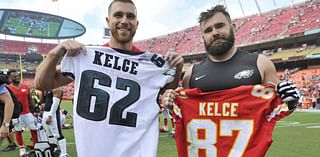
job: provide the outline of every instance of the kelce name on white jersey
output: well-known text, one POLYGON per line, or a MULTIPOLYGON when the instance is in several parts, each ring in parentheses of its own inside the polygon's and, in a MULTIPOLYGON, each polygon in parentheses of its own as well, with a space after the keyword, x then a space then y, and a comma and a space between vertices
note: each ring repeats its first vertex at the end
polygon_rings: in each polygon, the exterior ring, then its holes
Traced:
POLYGON ((105 67, 110 68, 121 71, 129 73, 135 75, 137 75, 137 70, 136 70, 139 65, 139 63, 125 59, 120 58, 120 57, 109 54, 95 50, 95 58, 94 56, 93 64, 99 65, 105 67), (119 65, 120 61, 118 60, 122 59, 123 60, 122 65, 119 65), (101 57, 104 55, 105 57, 104 61, 103 63, 101 57))

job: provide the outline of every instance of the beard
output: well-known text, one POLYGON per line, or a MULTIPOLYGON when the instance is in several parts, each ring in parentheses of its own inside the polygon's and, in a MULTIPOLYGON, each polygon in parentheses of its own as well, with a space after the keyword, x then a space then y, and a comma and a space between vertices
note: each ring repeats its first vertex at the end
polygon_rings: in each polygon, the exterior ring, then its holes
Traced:
POLYGON ((20 83, 20 79, 15 80, 17 79, 13 79, 12 82, 14 84, 19 84, 20 83))
POLYGON ((218 38, 214 41, 209 43, 205 42, 204 41, 206 51, 211 55, 214 56, 221 56, 225 54, 233 47, 235 40, 234 34, 232 30, 230 30, 230 32, 228 36, 224 38, 225 37, 220 37, 218 38), (216 42, 216 44, 213 43, 216 42), (220 41, 217 41, 218 40, 220 41))
POLYGON ((132 41, 133 38, 136 32, 137 31, 132 31, 128 34, 130 35, 122 35, 117 32, 117 29, 112 29, 111 32, 113 38, 117 41, 124 44, 129 42, 132 41))

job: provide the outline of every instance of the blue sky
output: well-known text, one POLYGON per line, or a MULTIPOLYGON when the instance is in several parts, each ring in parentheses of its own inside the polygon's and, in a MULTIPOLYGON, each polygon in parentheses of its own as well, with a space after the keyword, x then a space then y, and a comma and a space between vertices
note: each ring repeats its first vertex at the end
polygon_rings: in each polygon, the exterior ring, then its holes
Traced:
MULTIPOLYGON (((145 39, 185 29, 186 28, 197 25, 197 18, 200 12, 213 6, 220 2, 218 0, 133 0, 136 4, 138 11, 139 28, 134 39, 139 40, 145 39)), ((53 2, 50 0, 1 0, 0 4, 0 8, 19 9, 37 11, 58 15, 77 21, 84 25, 88 31, 82 36, 75 39, 86 44, 101 44, 107 41, 103 37, 103 29, 106 25, 105 18, 107 14, 107 7, 111 0, 60 0, 57 2, 53 2)), ((306 0, 275 0, 277 5, 276 7, 274 4, 274 0, 258 0, 262 12, 268 11, 280 7, 289 6, 293 3, 299 3, 306 0)), ((226 0, 227 6, 232 18, 242 17, 243 15, 239 4, 239 0, 226 0)), ((241 0, 246 16, 259 12, 255 5, 254 0, 241 0)), ((7 39, 22 40, 21 38, 11 37, 7 37, 7 39)), ((4 38, 4 36, 0 34, 0 38, 4 38)))

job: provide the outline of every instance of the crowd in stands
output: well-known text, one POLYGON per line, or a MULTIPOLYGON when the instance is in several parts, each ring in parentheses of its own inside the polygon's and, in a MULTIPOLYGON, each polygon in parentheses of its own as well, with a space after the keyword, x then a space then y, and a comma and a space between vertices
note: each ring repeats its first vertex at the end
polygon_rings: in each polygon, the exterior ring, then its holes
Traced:
MULTIPOLYGON (((320 9, 320 0, 310 0, 303 3, 270 11, 265 13, 252 15, 240 18, 233 19, 233 23, 235 24, 235 32, 237 37, 236 42, 237 45, 243 45, 272 40, 303 32, 314 29, 320 29, 320 19, 319 15, 320 9)), ((193 27, 187 28, 181 31, 174 32, 169 34, 148 39, 137 41, 134 43, 142 49, 163 54, 169 51, 174 51, 185 54, 190 54, 202 52, 205 50, 199 26, 195 26, 193 27)), ((42 43, 36 43, 20 41, 6 40, 0 39, 0 52, 4 53, 25 54, 31 50, 36 50, 36 53, 43 54, 47 54, 50 50, 56 46, 56 44, 42 43)))
MULTIPOLYGON (((233 19, 233 23, 235 24, 235 32, 237 37, 236 42, 237 45, 243 45, 272 40, 288 36, 296 33, 300 33, 309 30, 320 28, 320 19, 319 15, 320 9, 320 0, 310 0, 303 3, 270 11, 265 13, 252 15, 240 18, 233 19)), ((205 50, 199 26, 196 26, 187 28, 181 31, 174 32, 169 34, 148 39, 137 41, 135 43, 140 49, 156 52, 163 54, 169 51, 173 51, 185 54, 191 54, 205 51, 205 50)), ((6 40, 0 39, 0 52, 4 53, 25 54, 31 50, 36 50, 36 53, 43 54, 47 54, 57 44, 41 43, 37 43, 18 41, 6 40)))
MULTIPOLYGON (((309 0, 307 2, 267 12, 260 15, 257 14, 241 18, 234 19, 233 22, 236 27, 235 32, 237 37, 236 42, 237 45, 242 45, 276 39, 300 32, 320 28, 320 19, 319 15, 320 9, 320 0, 309 0)), ((176 32, 161 36, 135 42, 135 44, 142 49, 157 52, 164 54, 168 51, 175 51, 180 53, 189 54, 205 51, 199 26, 195 26, 181 31, 176 32)))
POLYGON ((33 53, 46 54, 52 49, 56 46, 56 44, 44 43, 37 43, 20 41, 8 40, 0 39, 0 52, 2 53, 21 54, 25 54, 29 52, 31 51, 29 50, 36 50, 34 51, 36 52, 32 51, 33 53))
POLYGON ((313 67, 315 68, 301 69, 297 69, 299 68, 289 70, 289 68, 282 72, 279 72, 278 74, 281 80, 289 81, 294 82, 296 86, 300 89, 301 96, 300 103, 301 106, 298 107, 306 109, 309 108, 316 109, 314 108, 320 109, 320 97, 319 93, 320 89, 320 67, 313 67))

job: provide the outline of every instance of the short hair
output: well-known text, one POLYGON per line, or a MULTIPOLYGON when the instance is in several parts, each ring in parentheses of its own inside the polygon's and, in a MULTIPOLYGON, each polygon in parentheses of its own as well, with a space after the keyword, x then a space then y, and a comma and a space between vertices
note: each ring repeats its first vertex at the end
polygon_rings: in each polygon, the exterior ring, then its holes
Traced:
POLYGON ((206 11, 200 13, 200 15, 198 19, 200 21, 197 21, 201 24, 202 22, 207 20, 213 16, 217 13, 219 13, 219 12, 224 14, 226 18, 230 23, 231 25, 232 23, 232 21, 230 15, 226 10, 226 8, 222 5, 216 5, 216 6, 206 10, 206 11))
POLYGON ((131 0, 114 0, 109 4, 108 9, 108 14, 110 14, 110 12, 112 5, 116 2, 129 3, 131 3, 136 9, 136 7, 133 1, 131 0))
POLYGON ((17 70, 13 69, 8 71, 7 72, 7 73, 8 78, 11 74, 12 73, 19 72, 17 70))
POLYGON ((6 84, 10 84, 10 82, 7 75, 6 75, 2 73, 0 73, 0 85, 6 84))

